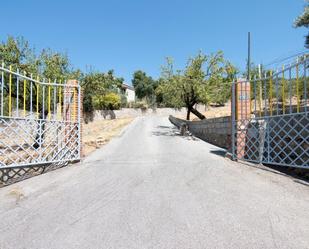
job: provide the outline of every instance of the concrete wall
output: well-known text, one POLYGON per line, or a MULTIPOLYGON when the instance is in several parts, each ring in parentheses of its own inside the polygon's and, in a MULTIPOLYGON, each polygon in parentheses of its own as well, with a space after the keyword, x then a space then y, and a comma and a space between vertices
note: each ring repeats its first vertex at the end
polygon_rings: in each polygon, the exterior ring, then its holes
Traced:
POLYGON ((179 127, 185 123, 188 127, 189 131, 195 136, 203 140, 215 145, 223 148, 230 149, 231 141, 231 117, 229 116, 217 118, 201 120, 202 121, 188 121, 180 119, 170 116, 169 119, 175 126, 179 127))

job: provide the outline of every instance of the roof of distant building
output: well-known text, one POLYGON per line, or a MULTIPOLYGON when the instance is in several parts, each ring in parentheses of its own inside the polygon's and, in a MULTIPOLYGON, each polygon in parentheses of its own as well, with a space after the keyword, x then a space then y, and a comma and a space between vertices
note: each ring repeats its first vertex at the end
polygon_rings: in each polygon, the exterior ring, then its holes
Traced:
POLYGON ((122 86, 122 88, 127 89, 133 90, 134 92, 134 87, 130 85, 123 83, 122 86))

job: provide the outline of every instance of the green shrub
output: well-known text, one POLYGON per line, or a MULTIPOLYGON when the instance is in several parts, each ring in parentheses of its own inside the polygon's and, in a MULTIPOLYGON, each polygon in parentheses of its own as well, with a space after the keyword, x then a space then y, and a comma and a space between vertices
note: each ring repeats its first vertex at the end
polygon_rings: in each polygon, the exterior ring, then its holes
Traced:
POLYGON ((94 106, 96 110, 115 110, 120 108, 121 104, 121 99, 119 95, 115 93, 107 93, 106 95, 96 96, 93 97, 94 106))
POLYGON ((147 109, 148 107, 147 103, 143 101, 137 101, 133 103, 132 102, 132 107, 136 109, 140 108, 141 109, 147 109))

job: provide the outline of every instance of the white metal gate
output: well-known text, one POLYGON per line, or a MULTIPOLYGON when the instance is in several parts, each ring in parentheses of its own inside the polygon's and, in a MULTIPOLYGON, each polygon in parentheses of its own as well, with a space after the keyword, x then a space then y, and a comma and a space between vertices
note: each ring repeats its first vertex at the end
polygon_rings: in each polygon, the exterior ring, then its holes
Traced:
POLYGON ((14 72, 12 67, 6 68, 3 63, 0 69, 0 152, 0 170, 10 168, 36 166, 51 164, 62 163, 70 161, 75 161, 80 159, 80 114, 81 96, 80 87, 77 81, 70 81, 63 83, 40 80, 24 73, 20 73, 17 68, 14 72))
POLYGON ((309 62, 309 57, 305 56, 297 61, 296 63, 282 68, 282 70, 274 73, 271 71, 267 72, 264 76, 250 80, 246 80, 234 82, 232 86, 232 125, 233 129, 232 134, 232 152, 234 159, 236 159, 259 163, 305 168, 309 168, 309 100, 308 96, 309 88, 307 73, 309 62))

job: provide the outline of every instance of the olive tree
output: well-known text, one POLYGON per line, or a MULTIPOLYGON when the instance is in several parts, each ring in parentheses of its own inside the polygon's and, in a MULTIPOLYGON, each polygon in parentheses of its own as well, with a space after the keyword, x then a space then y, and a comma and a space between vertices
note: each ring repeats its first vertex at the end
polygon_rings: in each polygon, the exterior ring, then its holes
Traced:
POLYGON ((169 57, 167 60, 167 64, 162 67, 162 74, 159 87, 157 89, 158 94, 161 94, 166 105, 175 107, 176 108, 180 108, 184 106, 187 108, 187 120, 190 120, 190 113, 192 113, 201 119, 205 119, 204 115, 193 107, 197 104, 204 104, 206 105, 212 102, 222 104, 229 98, 229 94, 227 94, 227 88, 230 92, 230 86, 228 83, 236 73, 236 69, 231 63, 224 59, 223 53, 221 51, 210 55, 206 55, 200 52, 194 58, 190 58, 184 70, 176 70, 175 72, 173 62, 169 57))

